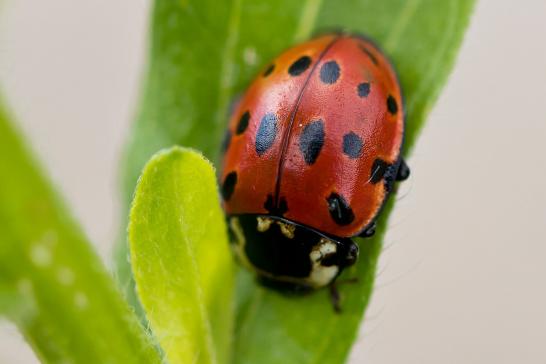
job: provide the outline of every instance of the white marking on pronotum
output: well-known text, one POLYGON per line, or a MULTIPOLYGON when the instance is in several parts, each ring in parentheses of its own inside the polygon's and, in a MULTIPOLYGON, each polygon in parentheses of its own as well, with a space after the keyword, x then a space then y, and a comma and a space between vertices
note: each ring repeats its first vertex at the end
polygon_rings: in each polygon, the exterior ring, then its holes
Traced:
POLYGON ((235 253, 240 260, 243 266, 245 266, 251 270, 254 269, 253 266, 248 259, 245 253, 245 249, 246 241, 245 237, 244 232, 237 217, 231 217, 230 220, 230 225, 233 232, 235 236, 235 243, 231 245, 235 253))
POLYGON ((267 231, 270 227, 273 221, 272 219, 264 217, 257 217, 257 229, 259 232, 263 232, 267 231))
POLYGON ((286 223, 279 221, 277 221, 277 223, 280 227, 282 234, 286 237, 293 240, 296 227, 296 226, 292 224, 286 223))
POLYGON ((310 258, 312 263, 312 270, 307 280, 315 287, 321 287, 330 283, 333 278, 335 278, 339 271, 339 267, 335 265, 326 267, 321 265, 321 260, 328 255, 337 253, 337 245, 331 240, 325 238, 321 238, 320 243, 314 247, 310 254, 310 258))

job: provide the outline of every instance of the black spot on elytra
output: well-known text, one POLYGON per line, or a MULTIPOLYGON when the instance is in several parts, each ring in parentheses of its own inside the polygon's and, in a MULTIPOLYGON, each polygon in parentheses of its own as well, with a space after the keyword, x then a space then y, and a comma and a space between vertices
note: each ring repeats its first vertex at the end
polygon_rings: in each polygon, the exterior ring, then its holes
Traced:
POLYGON ((269 212, 273 211, 275 208, 275 203, 272 194, 268 194, 266 200, 264 204, 264 208, 269 212))
POLYGON ((320 78, 322 82, 328 84, 332 84, 336 82, 340 75, 340 68, 336 61, 330 61, 323 64, 320 70, 320 78))
POLYGON ((385 191, 388 193, 392 191, 394 187, 394 184, 396 180, 397 170, 397 165, 395 164, 389 164, 385 173, 384 178, 383 176, 384 180, 385 191))
POLYGON ((334 221, 339 225, 347 225, 354 221, 355 216, 354 213, 349 205, 345 199, 340 195, 334 192, 327 198, 328 208, 331 216, 334 221))
POLYGON ((396 101, 395 98, 391 95, 389 95, 387 99, 387 108, 389 112, 393 115, 395 115, 396 114, 398 110, 398 106, 396 101))
POLYGON ((353 132, 348 132, 350 133, 345 134, 343 138, 343 152, 348 156, 353 159, 360 157, 362 151, 363 145, 363 141, 358 135, 353 132))
POLYGON ((375 184, 382 180, 390 165, 390 164, 383 160, 379 158, 376 158, 372 166, 371 170, 370 183, 375 184))
POLYGON ((361 44, 359 48, 370 58, 372 62, 376 65, 378 64, 378 61, 374 54, 366 47, 362 45, 361 44))
POLYGON ((370 92, 370 84, 367 82, 363 82, 365 83, 360 83, 357 87, 358 96, 362 98, 368 96, 370 92))
POLYGON ((405 159, 401 159, 397 173, 396 180, 399 181, 404 181, 408 179, 411 173, 409 167, 404 160, 405 159))
POLYGON ((275 68, 275 64, 270 64, 263 73, 263 77, 266 77, 272 73, 275 68))
POLYGON ((250 118, 250 114, 249 111, 247 111, 240 117, 236 130, 236 134, 239 135, 243 133, 245 133, 244 132, 248 126, 250 118))
POLYGON ((281 216, 285 214, 288 210, 288 206, 285 198, 283 197, 280 198, 280 199, 278 208, 276 212, 278 214, 281 216))
POLYGON ((225 153, 229 147, 229 146, 231 142, 232 134, 229 129, 227 129, 224 135, 223 142, 222 140, 222 145, 221 149, 223 153, 225 153))
POLYGON ((305 126, 300 136, 299 141, 299 148, 303 155, 305 161, 308 165, 312 165, 316 160, 319 155, 324 143, 324 124, 322 120, 313 121, 305 126))
POLYGON ((298 76, 307 70, 307 68, 311 65, 312 59, 308 56, 302 56, 297 60, 289 67, 288 71, 291 76, 298 76))
POLYGON ((237 174, 235 171, 231 171, 225 178, 222 184, 221 193, 224 200, 227 201, 229 200, 233 193, 237 182, 237 174))
POLYGON ((279 203, 279 207, 275 206, 275 202, 272 194, 268 194, 268 195, 264 204, 264 207, 269 213, 273 215, 280 216, 284 215, 288 210, 288 208, 286 200, 284 197, 281 197, 279 203))
POLYGON ((277 130, 277 120, 276 115, 272 113, 267 113, 269 114, 264 115, 260 123, 256 136, 255 147, 256 151, 259 156, 263 155, 272 145, 275 139, 277 130))

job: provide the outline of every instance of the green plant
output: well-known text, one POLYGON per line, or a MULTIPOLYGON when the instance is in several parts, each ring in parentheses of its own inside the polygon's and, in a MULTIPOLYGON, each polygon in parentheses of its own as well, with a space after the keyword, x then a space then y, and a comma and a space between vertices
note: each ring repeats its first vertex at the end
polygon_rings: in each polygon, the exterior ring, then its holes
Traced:
MULTIPOLYGON (((225 227, 217 197, 213 166, 196 151, 175 147, 150 157, 161 148, 179 144, 201 150, 211 161, 216 159, 231 100, 242 91, 251 78, 273 56, 291 44, 306 39, 315 31, 333 28, 365 33, 374 38, 391 58, 399 74, 406 101, 407 131, 405 150, 408 154, 452 66, 473 6, 473 0, 398 0, 376 1, 360 0, 252 1, 186 1, 156 0, 152 16, 149 66, 138 117, 131 135, 125 163, 124 196, 128 208, 138 178, 147 159, 133 202, 129 228, 132 268, 137 281, 138 294, 152 332, 143 328, 120 294, 79 230, 9 124, 5 109, 0 112, 0 312, 15 322, 44 362, 149 363, 165 361, 173 363, 340 363, 346 359, 372 290, 375 266, 392 201, 384 211, 375 238, 360 242, 361 256, 358 264, 343 274, 360 277, 359 283, 342 288, 343 314, 334 314, 324 291, 300 298, 287 298, 255 285, 251 275, 235 266, 228 251, 225 227)), ((137 307, 127 254, 125 233, 118 247, 118 274, 133 306, 137 307)))
POLYGON ((160 363, 160 357, 149 338, 141 328, 137 318, 117 291, 114 283, 63 204, 44 178, 8 121, 7 111, 0 104, 0 313, 13 320, 44 362, 145 363, 160 363))

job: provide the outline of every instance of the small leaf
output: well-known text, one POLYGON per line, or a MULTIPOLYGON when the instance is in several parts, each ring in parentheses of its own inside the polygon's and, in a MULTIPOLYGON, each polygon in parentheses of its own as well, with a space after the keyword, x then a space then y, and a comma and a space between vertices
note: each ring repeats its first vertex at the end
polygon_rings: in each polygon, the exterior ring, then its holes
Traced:
POLYGON ((184 363, 227 363, 230 353, 233 313, 233 261, 226 234, 226 228, 218 197, 213 166, 201 155, 191 150, 176 147, 157 153, 145 167, 137 187, 130 215, 129 236, 132 265, 138 294, 154 333, 171 364, 184 363))
POLYGON ((14 321, 43 362, 56 363, 160 363, 159 356, 134 314, 123 300, 114 283, 65 207, 40 172, 8 122, 8 118, 0 102, 0 314, 14 321))

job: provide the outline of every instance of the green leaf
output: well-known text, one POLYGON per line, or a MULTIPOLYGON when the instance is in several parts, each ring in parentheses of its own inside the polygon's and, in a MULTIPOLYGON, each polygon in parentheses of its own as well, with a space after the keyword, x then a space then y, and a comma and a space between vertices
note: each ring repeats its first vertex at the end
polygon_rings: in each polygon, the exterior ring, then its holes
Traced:
MULTIPOLYGON (((142 166, 155 150, 173 144, 181 144, 203 150, 206 156, 213 159, 217 157, 221 136, 227 122, 230 104, 244 89, 254 75, 275 55, 296 42, 309 38, 313 32, 333 28, 368 34, 388 54, 397 70, 404 93, 407 118, 406 153, 410 150, 452 67, 474 4, 474 0, 366 0, 246 1, 240 0, 220 1, 203 0, 199 2, 156 0, 153 12, 150 57, 139 116, 132 133, 128 149, 125 179, 126 199, 131 192, 142 166)), ((341 287, 344 312, 340 315, 333 315, 325 290, 300 298, 288 298, 256 286, 247 272, 240 272, 238 279, 234 363, 335 363, 344 361, 353 342, 373 285, 375 267, 392 202, 382 213, 377 237, 360 242, 361 254, 358 265, 345 273, 344 277, 359 277, 359 283, 341 287)), ((120 256, 124 258, 126 253, 122 244, 120 256)))
POLYGON ((202 155, 192 150, 175 147, 156 154, 145 167, 137 187, 130 215, 129 236, 132 266, 137 284, 138 296, 146 311, 149 322, 170 363, 227 363, 230 355, 233 316, 234 266, 227 238, 224 218, 220 206, 213 167, 202 155))
POLYGON ((363 0, 344 0, 341 7, 337 1, 325 1, 318 18, 318 26, 327 28, 340 26, 353 31, 363 32, 375 40, 391 59, 397 71, 402 87, 405 100, 406 119, 407 127, 405 141, 406 153, 412 148, 421 129, 452 69, 474 6, 475 0, 385 0, 381 1, 363 0))
POLYGON ((63 204, 50 187, 9 123, 7 114, 0 103, 0 315, 4 315, 15 322, 42 361, 48 363, 160 363, 160 358, 135 316, 123 300, 115 285, 63 204))

